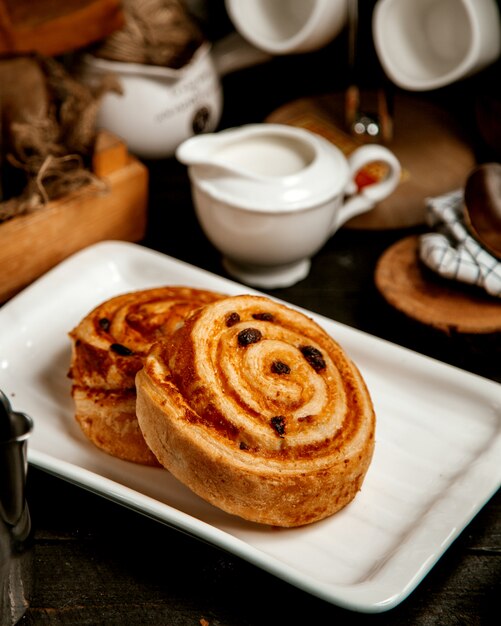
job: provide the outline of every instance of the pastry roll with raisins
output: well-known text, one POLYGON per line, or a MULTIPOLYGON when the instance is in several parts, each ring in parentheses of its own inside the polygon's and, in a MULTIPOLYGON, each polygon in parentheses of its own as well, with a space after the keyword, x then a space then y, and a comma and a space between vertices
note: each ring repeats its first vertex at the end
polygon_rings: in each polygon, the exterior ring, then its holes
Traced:
POLYGON ((153 346, 136 378, 138 420, 145 439, 157 458, 169 471, 198 495, 225 511, 255 522, 290 527, 311 523, 333 514, 352 500, 361 487, 373 454, 375 435, 375 416, 372 401, 360 372, 340 346, 312 318, 263 296, 243 295, 225 298, 192 312, 168 339, 153 346))
POLYGON ((72 354, 69 376, 72 380, 72 394, 75 406, 75 416, 84 433, 95 445, 114 456, 138 463, 158 466, 158 462, 145 443, 136 419, 136 402, 135 375, 142 366, 144 357, 154 342, 170 334, 184 317, 192 310, 222 297, 216 293, 179 286, 171 286, 132 292, 114 297, 102 303, 89 313, 69 334, 72 341, 72 354))

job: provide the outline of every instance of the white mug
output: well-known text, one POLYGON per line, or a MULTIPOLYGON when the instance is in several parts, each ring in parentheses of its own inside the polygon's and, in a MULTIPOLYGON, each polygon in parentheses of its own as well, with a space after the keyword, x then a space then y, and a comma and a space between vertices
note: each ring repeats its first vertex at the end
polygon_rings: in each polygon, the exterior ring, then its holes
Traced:
POLYGON ((281 55, 308 52, 321 48, 335 38, 343 28, 347 20, 347 0, 226 0, 225 4, 228 15, 235 28, 242 36, 259 49, 274 55, 281 55))
POLYGON ((501 32, 500 15, 495 0, 378 0, 374 8, 372 23, 374 45, 382 67, 390 80, 401 88, 414 91, 432 90, 452 83, 478 72, 497 59, 501 52, 501 32))
POLYGON ((188 166, 196 215, 207 237, 223 255, 223 265, 230 275, 247 284, 259 287, 273 288, 289 286, 306 277, 310 268, 310 259, 346 221, 374 207, 376 203, 390 195, 399 183, 401 170, 399 161, 386 147, 368 143, 354 151, 348 158, 329 141, 308 130, 287 125, 262 123, 247 125, 214 133, 198 135, 183 142, 175 152, 178 160, 188 166), (359 189, 355 181, 358 172, 373 161, 383 163, 388 172, 386 178, 359 189))

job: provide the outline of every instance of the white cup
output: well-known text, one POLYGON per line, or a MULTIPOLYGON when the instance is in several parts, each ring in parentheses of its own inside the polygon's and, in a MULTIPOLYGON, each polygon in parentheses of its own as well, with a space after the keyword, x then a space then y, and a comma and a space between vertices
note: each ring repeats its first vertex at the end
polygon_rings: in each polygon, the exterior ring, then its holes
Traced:
POLYGON ((338 35, 347 21, 347 0, 226 0, 225 4, 228 15, 236 30, 254 46, 273 55, 279 55, 308 52, 323 47, 338 35))
POLYGON ((501 51, 501 34, 500 15, 495 0, 378 0, 374 8, 372 23, 374 45, 381 64, 389 79, 399 87, 414 91, 432 90, 455 82, 479 71, 497 59, 501 51))
POLYGON ((188 166, 194 204, 198 219, 207 237, 223 255, 223 264, 230 275, 247 284, 259 287, 273 288, 289 286, 306 277, 310 268, 310 259, 346 221, 374 207, 376 203, 390 195, 399 183, 401 169, 397 158, 385 147, 373 144, 361 146, 347 158, 337 147, 311 131, 287 125, 263 123, 247 125, 232 129, 195 136, 182 143, 175 152, 178 160, 188 166), (388 171, 387 176, 374 184, 359 189, 355 183, 356 173, 372 162, 382 162, 388 171))

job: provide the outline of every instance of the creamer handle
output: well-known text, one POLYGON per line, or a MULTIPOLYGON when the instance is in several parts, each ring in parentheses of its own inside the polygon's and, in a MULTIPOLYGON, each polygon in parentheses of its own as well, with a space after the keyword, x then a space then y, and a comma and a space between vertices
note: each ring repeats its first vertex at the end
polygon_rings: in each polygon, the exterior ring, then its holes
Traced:
POLYGON ((396 156, 387 148, 378 144, 369 144, 358 148, 347 158, 350 171, 350 180, 345 190, 347 198, 337 213, 335 222, 332 227, 332 234, 351 218, 371 210, 376 204, 389 196, 397 187, 401 178, 401 165, 396 156), (388 172, 385 178, 380 181, 363 187, 359 189, 355 180, 359 171, 369 164, 376 162, 385 163, 388 167, 388 172))

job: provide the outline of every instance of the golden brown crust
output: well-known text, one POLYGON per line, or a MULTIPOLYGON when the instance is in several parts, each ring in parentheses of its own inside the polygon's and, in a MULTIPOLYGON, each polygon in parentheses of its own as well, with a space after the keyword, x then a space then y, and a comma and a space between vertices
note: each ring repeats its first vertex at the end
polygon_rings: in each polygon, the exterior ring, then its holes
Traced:
POLYGON ((232 296, 191 313, 166 343, 153 346, 136 378, 138 421, 146 441, 160 462, 193 491, 219 508, 252 521, 281 526, 297 526, 319 520, 334 513, 352 500, 360 488, 370 463, 374 449, 375 416, 368 390, 357 368, 338 344, 315 322, 301 313, 263 296, 232 296))
POLYGON ((76 409, 75 417, 85 435, 98 447, 119 458, 146 465, 159 466, 158 462, 150 449, 146 446, 135 415, 136 393, 132 390, 121 391, 95 390, 85 387, 73 386, 72 393, 76 409))
POLYGON ((75 405, 75 416, 84 433, 93 443, 113 456, 138 463, 158 466, 158 461, 145 443, 138 425, 135 413, 135 375, 142 366, 145 355, 153 343, 168 336, 191 310, 222 297, 222 294, 180 286, 168 286, 126 293, 107 300, 95 308, 69 333, 72 343, 72 355, 69 375, 73 381, 72 394, 75 405))

